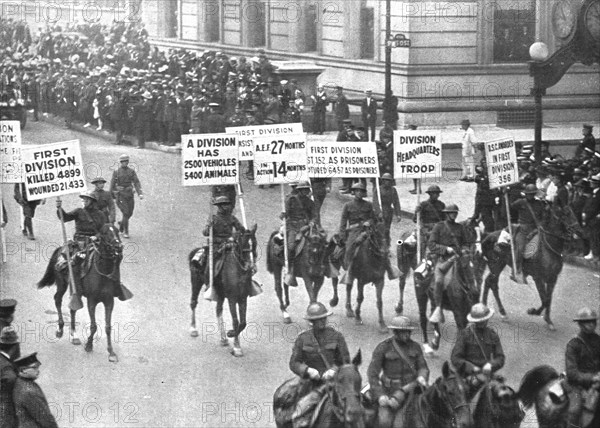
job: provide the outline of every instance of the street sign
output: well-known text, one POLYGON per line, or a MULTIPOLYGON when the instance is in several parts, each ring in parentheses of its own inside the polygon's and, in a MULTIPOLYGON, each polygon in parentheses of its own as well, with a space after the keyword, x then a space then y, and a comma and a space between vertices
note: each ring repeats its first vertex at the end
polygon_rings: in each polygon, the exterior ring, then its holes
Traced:
POLYGON ((295 182, 308 179, 307 168, 306 134, 284 134, 274 137, 268 137, 254 138, 254 182, 257 185, 272 184, 281 184, 295 182))
POLYGON ((254 139, 257 138, 270 136, 277 137, 283 134, 304 134, 302 123, 287 123, 285 124, 259 125, 252 126, 232 127, 227 127, 226 132, 230 134, 238 134, 239 152, 240 150, 239 161, 246 161, 253 160, 254 148, 254 139))
POLYGON ((379 177, 379 164, 377 154, 376 142, 344 142, 343 146, 339 142, 329 141, 324 142, 312 141, 308 143, 307 154, 307 158, 308 176, 312 178, 347 178, 379 177))
POLYGON ((411 40, 407 38, 404 34, 399 33, 392 36, 388 42, 389 44, 390 42, 391 47, 402 47, 407 48, 411 47, 411 40))
POLYGON ((21 145, 22 143, 21 136, 20 121, 0 121, 0 183, 19 183, 22 181, 21 172, 21 145))
POLYGON ((81 154, 79 140, 70 141, 34 146, 24 145, 21 150, 23 177, 29 201, 37 200, 74 193, 86 192, 85 175, 81 154))
POLYGON ((220 133, 216 134, 196 134, 182 135, 182 176, 183 186, 222 185, 231 185, 239 182, 239 149, 236 135, 220 133))
POLYGON ((441 133, 438 131, 421 131, 403 130, 394 132, 394 174, 395 178, 405 179, 410 178, 416 179, 433 178, 442 178, 442 144, 441 133))
POLYGON ((485 153, 488 172, 489 188, 493 189, 514 184, 519 182, 518 166, 517 161, 516 146, 513 138, 505 138, 484 143, 485 147, 485 153))

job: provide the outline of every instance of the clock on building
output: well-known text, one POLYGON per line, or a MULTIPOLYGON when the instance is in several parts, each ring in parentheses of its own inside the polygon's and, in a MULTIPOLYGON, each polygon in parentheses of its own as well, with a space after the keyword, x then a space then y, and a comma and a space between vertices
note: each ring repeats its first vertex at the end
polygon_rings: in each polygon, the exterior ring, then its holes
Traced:
POLYGON ((577 18, 576 12, 574 11, 573 2, 572 0, 560 0, 555 3, 552 14, 552 25, 555 36, 563 40, 569 39, 574 34, 577 18))
POLYGON ((584 11, 584 15, 583 19, 585 28, 587 32, 594 42, 600 43, 600 0, 596 0, 589 3, 586 7, 584 11))

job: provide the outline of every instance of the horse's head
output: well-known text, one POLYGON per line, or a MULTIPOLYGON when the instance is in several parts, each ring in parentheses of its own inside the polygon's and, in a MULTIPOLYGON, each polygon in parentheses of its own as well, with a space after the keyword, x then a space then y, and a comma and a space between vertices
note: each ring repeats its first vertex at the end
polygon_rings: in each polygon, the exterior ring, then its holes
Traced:
POLYGON ((454 368, 446 361, 442 368, 442 377, 437 380, 431 387, 436 389, 439 398, 441 402, 441 408, 445 408, 444 413, 450 417, 452 421, 452 426, 458 428, 468 428, 472 426, 473 422, 470 408, 467 399, 467 388, 462 378, 454 368))
POLYGON ((309 230, 308 234, 306 238, 309 264, 313 266, 319 266, 323 264, 325 256, 325 251, 328 245, 327 236, 324 230, 316 226, 312 226, 309 230))
POLYGON ((553 367, 546 365, 542 365, 529 370, 523 377, 518 393, 520 399, 526 409, 534 405, 536 408, 536 413, 539 422, 552 421, 557 421, 564 415, 569 404, 569 400, 565 389, 564 380, 561 376, 553 367))
POLYGON ((567 206, 568 207, 552 207, 548 210, 548 214, 546 220, 548 224, 547 229, 552 231, 557 230, 563 231, 569 234, 570 237, 576 234, 580 236, 583 234, 583 230, 575 214, 571 208, 567 206))
POLYGON ((240 234, 237 241, 239 250, 241 253, 241 258, 244 260, 250 260, 250 253, 255 261, 256 260, 257 254, 256 250, 257 246, 256 236, 257 224, 254 224, 250 229, 246 229, 243 233, 240 234))
POLYGON ((122 242, 120 238, 119 233, 115 226, 107 222, 100 230, 98 234, 99 242, 99 250, 102 255, 106 257, 117 258, 122 257, 123 247, 122 242))
POLYGON ((340 367, 335 376, 332 382, 332 388, 333 394, 332 403, 335 409, 335 414, 345 427, 363 428, 365 426, 364 417, 365 413, 362 405, 361 396, 362 379, 358 369, 362 361, 361 349, 360 348, 350 364, 347 364, 340 367))

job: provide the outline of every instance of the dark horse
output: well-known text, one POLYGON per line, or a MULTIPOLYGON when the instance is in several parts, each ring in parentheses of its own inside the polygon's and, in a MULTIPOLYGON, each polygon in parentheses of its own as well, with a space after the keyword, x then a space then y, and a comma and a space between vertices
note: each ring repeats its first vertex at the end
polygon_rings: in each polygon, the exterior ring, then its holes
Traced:
MULTIPOLYGON (((257 227, 256 225, 240 234, 237 239, 231 239, 223 244, 219 251, 223 253, 222 266, 214 276, 213 287, 218 297, 216 311, 222 346, 229 346, 228 336, 234 338, 232 354, 238 357, 243 355, 238 335, 246 328, 246 320, 247 300, 251 284, 254 267, 253 261, 256 260, 256 240, 255 235, 257 227), (225 324, 223 320, 223 306, 225 298, 228 300, 233 326, 232 330, 225 332, 225 324)), ((199 248, 195 248, 188 256, 188 260, 191 276, 192 293, 190 306, 192 311, 190 334, 194 337, 199 336, 196 328, 195 311, 198 301, 199 293, 206 281, 205 274, 200 267, 198 261, 193 259, 199 248)))
MULTIPOLYGON (((429 346, 428 341, 427 325, 428 321, 427 306, 429 301, 433 310, 433 279, 432 270, 419 277, 415 276, 414 272, 420 262, 417 258, 416 239, 416 232, 407 232, 398 243, 397 256, 398 267, 400 272, 399 283, 399 298, 396 308, 396 313, 402 314, 404 305, 404 291, 409 272, 413 269, 413 279, 419 314, 421 328, 423 335, 425 353, 430 353, 439 346, 440 332, 439 323, 432 323, 434 330, 434 338, 432 344, 433 349, 429 346)), ((443 300, 443 308, 452 311, 457 327, 462 330, 467 324, 467 316, 473 304, 478 301, 477 288, 474 280, 465 274, 467 265, 471 263, 471 256, 467 255, 458 259, 446 277, 447 283, 443 300)), ((468 220, 461 223, 467 230, 472 242, 476 242, 477 233, 468 220)), ((475 249, 474 244, 469 252, 473 253, 475 249)))
MULTIPOLYGON (((346 315, 350 318, 355 318, 357 324, 362 325, 361 308, 362 303, 364 300, 364 286, 369 283, 373 283, 376 288, 376 293, 379 325, 382 332, 387 332, 387 327, 383 318, 383 310, 382 293, 384 285, 384 280, 385 266, 387 254, 383 247, 383 241, 380 237, 380 232, 371 225, 363 225, 360 233, 357 237, 354 246, 346 244, 346 250, 355 252, 349 267, 345 265, 347 280, 342 282, 346 282, 346 315), (351 300, 352 289, 355 278, 357 282, 357 297, 355 310, 352 309, 351 300)), ((334 284, 334 295, 337 296, 337 291, 335 281, 334 284)))
MULTIPOLYGON (((322 402, 316 409, 317 414, 313 416, 314 420, 311 426, 322 428, 332 427, 343 428, 365 428, 365 411, 362 405, 361 392, 362 380, 358 368, 362 361, 361 351, 359 350, 351 363, 341 366, 334 377, 327 385, 327 391, 322 402)), ((285 409, 277 409, 282 398, 278 396, 282 387, 279 387, 274 396, 274 408, 281 416, 286 415, 286 417, 279 417, 276 413, 276 423, 278 428, 292 428, 291 414, 295 407, 295 403, 289 403, 285 409)))
MULTIPOLYGON (((541 302, 541 307, 528 309, 527 313, 531 315, 540 315, 544 312, 544 319, 549 329, 554 332, 555 328, 550 316, 553 292, 563 265, 562 251, 566 240, 574 234, 581 234, 582 230, 573 212, 570 208, 563 209, 559 208, 548 208, 539 228, 540 244, 537 253, 532 258, 523 260, 523 271, 525 275, 533 277, 541 302)), ((512 265, 510 247, 503 246, 498 250, 490 249, 483 255, 487 261, 490 272, 484 283, 484 296, 487 296, 487 290, 491 289, 499 303, 499 307, 503 309, 498 292, 498 282, 500 274, 506 265, 512 265)), ((491 236, 484 239, 496 239, 503 231, 492 232, 491 236)), ((485 264, 481 263, 479 268, 481 275, 485 268, 485 264)))
POLYGON ((538 422, 540 428, 567 428, 568 424, 568 415, 569 399, 567 393, 565 380, 558 374, 554 368, 546 365, 542 365, 529 370, 522 379, 518 394, 525 408, 529 408, 535 405, 538 422))
POLYGON ((506 385, 503 380, 492 379, 483 386, 478 394, 477 393, 471 402, 471 406, 473 417, 475 427, 498 428, 517 428, 520 426, 525 414, 520 406, 518 396, 514 390, 506 385))
POLYGON ((467 388, 463 380, 447 361, 442 368, 442 376, 426 389, 419 393, 417 391, 408 398, 406 402, 396 415, 393 424, 394 428, 408 427, 413 428, 469 428, 473 426, 472 417, 466 395, 467 388))
MULTIPOLYGON (((311 303, 317 301, 318 294, 323 284, 326 270, 327 258, 327 239, 323 231, 314 226, 308 228, 303 235, 303 239, 300 243, 299 253, 289 261, 293 264, 294 276, 302 278, 306 288, 311 303)), ((283 254, 283 240, 278 244, 275 239, 280 232, 276 231, 271 234, 268 244, 266 263, 268 272, 274 275, 275 289, 279 301, 284 323, 291 323, 291 318, 287 310, 290 304, 289 295, 289 287, 282 279, 282 272, 285 264, 283 254)))
MULTIPOLYGON (((119 237, 118 231, 112 224, 105 224, 98 234, 98 240, 94 242, 87 254, 86 259, 81 266, 81 279, 76 278, 75 281, 80 282, 82 294, 87 298, 87 305, 90 318, 90 333, 85 346, 86 352, 91 352, 93 348, 93 338, 97 330, 95 311, 98 303, 103 303, 105 310, 105 326, 107 338, 107 347, 109 354, 109 361, 118 362, 118 356, 113 352, 111 337, 111 318, 114 305, 114 298, 120 285, 120 265, 122 258, 122 243, 119 237)), ((57 338, 62 337, 64 324, 62 313, 62 299, 68 287, 68 269, 57 270, 56 265, 63 248, 59 247, 53 252, 43 278, 37 284, 38 289, 56 284, 57 288, 54 298, 58 316, 58 329, 56 333, 57 338)), ((71 326, 70 339, 73 344, 81 344, 76 334, 76 328, 75 311, 71 310, 71 326)))

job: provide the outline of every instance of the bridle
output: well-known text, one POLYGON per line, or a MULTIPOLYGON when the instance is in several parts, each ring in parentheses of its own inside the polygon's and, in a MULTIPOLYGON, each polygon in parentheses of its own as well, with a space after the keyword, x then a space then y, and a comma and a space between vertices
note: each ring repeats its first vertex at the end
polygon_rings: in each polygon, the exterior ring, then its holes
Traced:
POLYGON ((109 260, 113 260, 113 270, 108 274, 101 272, 98 267, 98 259, 94 260, 93 267, 98 274, 111 280, 115 280, 114 276, 119 266, 118 260, 122 257, 122 252, 123 246, 115 230, 114 226, 108 225, 105 232, 100 234, 100 242, 92 241, 93 251, 97 253, 100 259, 109 260), (109 230, 113 238, 109 240, 106 237, 109 230), (107 251, 101 251, 104 247, 107 251))
MULTIPOLYGON (((462 397, 464 398, 459 402, 455 403, 451 402, 448 394, 444 393, 440 390, 439 385, 433 385, 429 387, 436 387, 438 394, 441 400, 447 409, 451 411, 452 418, 451 422, 452 426, 456 426, 456 419, 455 415, 457 414, 459 409, 465 407, 469 408, 469 404, 464 397, 464 387, 461 380, 456 373, 445 378, 443 382, 448 383, 452 382, 457 384, 456 387, 457 390, 463 392, 462 397)), ((427 419, 423 413, 423 406, 421 406, 420 412, 422 421, 426 423, 427 419)), ((437 418, 441 417, 434 412, 429 413, 437 418)), ((431 407, 431 403, 428 403, 430 407, 431 407)))
POLYGON ((339 392, 338 383, 334 381, 332 386, 327 389, 327 393, 332 406, 332 411, 339 421, 345 425, 349 423, 355 423, 356 421, 349 422, 347 419, 348 401, 351 398, 356 399, 358 403, 361 403, 361 393, 353 388, 349 391, 344 393, 339 392))
POLYGON ((235 239, 231 238, 223 244, 222 248, 229 249, 234 259, 242 271, 248 271, 252 269, 252 262, 251 264, 245 255, 247 253, 254 254, 255 250, 254 246, 255 240, 251 231, 246 231, 241 233, 244 235, 248 235, 247 246, 245 246, 240 242, 241 238, 235 239), (238 251, 233 251, 234 247, 238 251))

